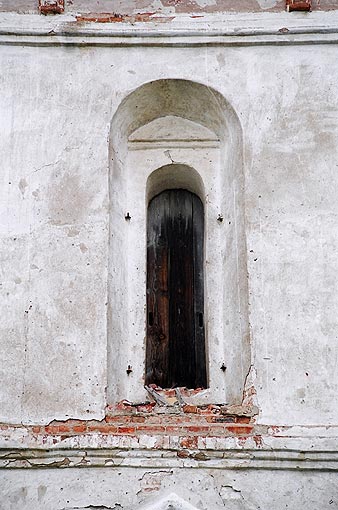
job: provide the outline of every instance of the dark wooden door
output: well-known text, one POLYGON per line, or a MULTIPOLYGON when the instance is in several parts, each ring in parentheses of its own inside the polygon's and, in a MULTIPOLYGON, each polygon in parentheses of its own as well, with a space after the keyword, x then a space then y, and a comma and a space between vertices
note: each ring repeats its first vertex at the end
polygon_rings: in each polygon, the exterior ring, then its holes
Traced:
POLYGON ((196 195, 186 190, 174 189, 164 191, 152 199, 148 208, 147 241, 147 333, 146 356, 146 384, 154 383, 164 388, 183 386, 194 388, 207 386, 204 323, 203 249, 204 241, 204 214, 202 202, 196 195))

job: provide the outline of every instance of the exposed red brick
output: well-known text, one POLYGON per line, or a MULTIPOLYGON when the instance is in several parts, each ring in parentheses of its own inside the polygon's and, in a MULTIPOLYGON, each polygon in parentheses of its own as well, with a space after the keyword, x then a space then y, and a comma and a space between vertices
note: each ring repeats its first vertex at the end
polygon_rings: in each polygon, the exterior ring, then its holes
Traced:
POLYGON ((211 427, 207 426, 190 425, 186 427, 186 430, 189 432, 195 432, 200 435, 207 434, 209 433, 211 427))
MULTIPOLYGON (((207 405, 199 406, 187 404, 183 406, 180 413, 172 412, 172 408, 168 407, 167 412, 163 413, 163 409, 158 414, 155 403, 143 403, 137 406, 126 400, 124 400, 115 405, 107 406, 107 414, 102 421, 70 419, 66 421, 60 421, 54 420, 45 426, 35 425, 30 427, 25 425, 25 430, 30 429, 32 433, 40 435, 43 443, 48 442, 48 435, 53 435, 57 442, 73 435, 97 432, 103 434, 134 435, 145 434, 158 436, 157 448, 168 448, 169 435, 181 436, 181 448, 195 448, 198 438, 226 436, 233 435, 244 441, 249 436, 255 437, 258 448, 262 430, 262 426, 254 430, 254 424, 255 408, 251 405, 243 406, 207 405)), ((266 432, 273 435, 279 432, 279 427, 266 427, 266 432)), ((192 390, 180 388, 182 394, 191 395, 192 390)), ((167 396, 173 394, 173 390, 158 390, 167 396)), ((0 424, 0 430, 10 427, 6 424, 0 424)), ((10 428, 20 428, 22 425, 11 425, 10 428)))
POLYGON ((156 405, 155 402, 154 403, 144 404, 137 406, 137 411, 143 413, 152 413, 153 411, 154 406, 156 405))
POLYGON ((129 435, 130 434, 134 435, 135 433, 135 427, 133 427, 119 426, 117 430, 118 433, 121 434, 125 434, 129 435))
POLYGON ((59 432, 62 433, 69 433, 71 431, 71 427, 66 423, 62 424, 60 424, 59 427, 59 432))
POLYGON ((138 416, 136 415, 131 417, 131 421, 134 423, 144 423, 146 419, 144 416, 138 416))
POLYGON ((73 431, 77 433, 81 433, 86 432, 87 426, 87 424, 85 423, 81 423, 73 426, 73 431))
POLYGON ((48 425, 46 426, 45 427, 45 432, 48 434, 54 435, 59 433, 59 425, 48 425))
POLYGON ((310 11, 311 9, 311 0, 286 0, 286 6, 288 11, 310 11))
POLYGON ((129 411, 132 409, 132 405, 126 401, 120 401, 122 402, 118 402, 114 407, 113 410, 120 411, 129 411))
POLYGON ((250 434, 252 432, 253 426, 249 425, 246 426, 242 425, 237 425, 233 424, 235 425, 225 425, 226 429, 230 432, 236 435, 241 436, 250 434))
POLYGON ((188 413, 197 414, 201 412, 199 408, 197 406, 193 405, 191 405, 187 404, 183 406, 183 409, 184 413, 188 413))
POLYGON ((189 452, 185 450, 181 450, 177 451, 177 456, 181 458, 185 458, 189 457, 189 452))
POLYGON ((40 13, 45 14, 60 14, 64 12, 64 0, 39 0, 39 7, 40 13))
POLYGON ((263 442, 262 437, 257 435, 258 436, 253 436, 253 439, 256 445, 256 447, 260 448, 263 447, 263 442))
POLYGON ((237 422, 235 423, 239 423, 246 424, 250 423, 251 419, 250 417, 244 416, 238 416, 235 421, 237 422))
POLYGON ((132 420, 132 416, 128 415, 108 415, 105 417, 105 421, 108 423, 128 423, 132 420))
POLYGON ((157 434, 155 433, 162 433, 166 431, 166 427, 158 425, 138 425, 136 430, 139 432, 144 432, 157 434))
MULTIPOLYGON (((134 23, 137 22, 146 22, 153 21, 155 12, 149 12, 147 13, 137 13, 130 15, 121 14, 117 13, 89 13, 83 14, 76 16, 76 21, 79 22, 111 23, 126 22, 134 23)), ((156 16, 156 22, 168 22, 173 20, 175 16, 156 16)))
POLYGON ((93 422, 89 424, 88 423, 87 430, 89 432, 98 432, 106 434, 114 434, 118 432, 118 427, 113 425, 109 425, 103 422, 93 422))
POLYGON ((125 21, 122 15, 106 13, 90 13, 88 14, 80 15, 76 16, 76 20, 79 22, 93 22, 104 23, 121 22, 125 21))
POLYGON ((183 427, 172 425, 168 425, 170 426, 166 426, 165 429, 168 434, 179 434, 184 430, 183 427))
POLYGON ((189 436, 181 439, 180 444, 181 447, 183 448, 192 449, 196 449, 198 445, 198 436, 189 436))
POLYGON ((175 389, 168 389, 170 390, 166 390, 165 393, 167 397, 175 397, 176 395, 175 389))

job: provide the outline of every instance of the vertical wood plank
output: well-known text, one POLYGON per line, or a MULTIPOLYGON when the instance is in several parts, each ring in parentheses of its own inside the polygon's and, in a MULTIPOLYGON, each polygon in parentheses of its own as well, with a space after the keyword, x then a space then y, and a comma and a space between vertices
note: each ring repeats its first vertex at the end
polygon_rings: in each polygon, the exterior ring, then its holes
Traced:
POLYGON ((155 383, 162 387, 168 387, 169 361, 168 355, 169 351, 169 307, 168 284, 168 252, 167 229, 167 219, 169 215, 169 197, 165 195, 154 198, 149 206, 148 213, 147 252, 147 334, 146 357, 146 384, 155 383))
POLYGON ((195 351, 196 369, 195 376, 194 387, 207 387, 206 357, 204 311, 204 273, 203 269, 204 263, 204 214, 203 205, 198 196, 192 195, 193 224, 193 266, 194 274, 193 278, 194 282, 194 321, 195 351))
POLYGON ((192 232, 192 194, 184 190, 170 190, 170 215, 168 229, 168 236, 170 256, 169 287, 169 320, 170 342, 169 362, 170 378, 173 386, 194 386, 195 364, 194 346, 195 340, 194 336, 193 289, 193 255, 192 232))
POLYGON ((147 253, 147 334, 146 357, 146 384, 154 383, 164 388, 180 386, 186 386, 190 388, 203 387, 207 386, 206 369, 204 323, 204 296, 203 273, 204 217, 203 205, 197 196, 185 190, 165 190, 150 202, 148 210, 147 253))

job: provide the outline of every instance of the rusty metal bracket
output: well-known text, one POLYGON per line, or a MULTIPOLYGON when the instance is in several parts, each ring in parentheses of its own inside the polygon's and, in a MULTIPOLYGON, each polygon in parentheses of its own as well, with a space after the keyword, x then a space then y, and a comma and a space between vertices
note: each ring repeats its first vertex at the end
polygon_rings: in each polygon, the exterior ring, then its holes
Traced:
POLYGON ((64 12, 64 0, 39 0, 39 9, 41 14, 60 14, 64 12))
POLYGON ((298 11, 303 11, 307 12, 311 11, 311 0, 286 0, 286 8, 287 12, 298 11))

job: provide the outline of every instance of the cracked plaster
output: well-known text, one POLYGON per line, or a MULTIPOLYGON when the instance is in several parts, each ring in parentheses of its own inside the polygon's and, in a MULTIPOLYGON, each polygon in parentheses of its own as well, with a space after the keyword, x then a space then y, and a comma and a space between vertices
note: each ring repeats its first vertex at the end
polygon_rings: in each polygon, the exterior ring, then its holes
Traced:
MULTIPOLYGON (((252 29, 249 39, 239 47, 237 36, 230 35, 231 43, 200 46, 203 38, 188 47, 174 37, 176 46, 138 47, 138 38, 133 47, 68 46, 49 35, 48 46, 33 46, 39 42, 40 35, 31 35, 28 44, 16 33, 14 45, 0 47, 2 81, 0 137, 5 149, 2 152, 1 210, 1 421, 19 423, 50 423, 54 419, 66 420, 69 417, 103 420, 106 405, 107 361, 106 352, 106 261, 108 256, 108 128, 122 98, 147 81, 173 77, 207 84, 228 99, 240 119, 243 136, 250 327, 252 332, 252 374, 247 379, 248 396, 254 384, 256 402, 260 410, 258 425, 265 431, 261 441, 248 437, 198 437, 198 451, 188 449, 188 457, 180 458, 176 451, 181 451, 179 436, 162 437, 164 449, 157 448, 155 435, 118 437, 110 434, 82 434, 64 439, 47 433, 37 449, 36 437, 28 427, 9 427, 0 433, 9 469, 1 471, 1 504, 3 510, 60 510, 61 508, 121 508, 131 510, 174 492, 197 509, 329 510, 338 506, 337 475, 337 96, 335 86, 338 74, 333 16, 256 17, 254 23, 245 17, 220 28, 243 30, 243 18, 252 29), (273 44, 250 45, 261 24, 274 34, 273 44), (154 475, 156 483, 140 489, 145 473, 172 470, 173 475, 154 475), (289 36, 283 28, 307 33, 289 36), (293 46, 293 38, 302 37, 302 44, 293 46), (72 451, 57 451, 62 445, 72 451)), ((12 23, 49 31, 63 22, 48 19, 15 22, 13 16, 0 19, 2 31, 12 23)), ((170 151, 170 157, 177 162, 177 153, 170 151)))

